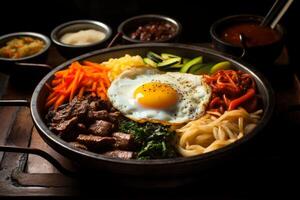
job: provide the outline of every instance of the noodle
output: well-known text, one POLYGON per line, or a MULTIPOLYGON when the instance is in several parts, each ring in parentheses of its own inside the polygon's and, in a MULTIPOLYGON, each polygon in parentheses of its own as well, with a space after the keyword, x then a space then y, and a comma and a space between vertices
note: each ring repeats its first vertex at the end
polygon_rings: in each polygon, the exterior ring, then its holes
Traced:
POLYGON ((262 110, 258 110, 253 113, 249 113, 242 108, 236 109, 238 110, 227 111, 223 114, 216 112, 207 112, 204 116, 197 120, 190 122, 181 128, 176 130, 177 135, 179 136, 179 140, 178 149, 181 155, 186 157, 193 156, 201 154, 221 148, 225 146, 234 142, 250 132, 255 128, 262 112, 262 110))

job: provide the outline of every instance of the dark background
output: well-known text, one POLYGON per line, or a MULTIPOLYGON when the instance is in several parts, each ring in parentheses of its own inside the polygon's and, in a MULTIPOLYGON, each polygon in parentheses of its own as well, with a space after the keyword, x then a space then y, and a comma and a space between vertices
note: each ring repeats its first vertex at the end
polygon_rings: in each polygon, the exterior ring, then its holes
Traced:
MULTIPOLYGON (((124 20, 135 15, 146 14, 160 14, 169 16, 178 19, 181 23, 183 27, 183 34, 180 42, 185 43, 195 43, 210 42, 209 28, 214 21, 226 16, 238 14, 254 14, 264 16, 275 0, 202 0, 197 1, 187 0, 182 1, 168 0, 145 0, 141 1, 135 0, 126 1, 118 0, 71 0, 67 1, 61 0, 53 0, 41 1, 25 0, 21 1, 11 0, 7 1, 1 1, 0 21, 1 21, 0 35, 21 31, 27 31, 40 32, 49 36, 52 30, 58 25, 67 21, 78 19, 93 19, 101 21, 109 25, 116 32, 118 25, 124 20)), ((295 161, 294 157, 296 146, 290 145, 291 140, 290 136, 282 138, 282 134, 294 133, 294 127, 290 126, 286 127, 280 126, 280 124, 285 124, 280 117, 272 124, 278 124, 276 134, 273 134, 274 129, 261 140, 255 144, 256 151, 248 153, 250 156, 245 160, 239 162, 235 168, 225 169, 229 171, 218 172, 211 178, 205 177, 211 182, 200 185, 200 188, 187 186, 183 191, 176 191, 180 193, 176 199, 183 197, 184 200, 186 194, 197 196, 217 197, 226 196, 233 194, 239 194, 248 196, 261 197, 261 195, 268 197, 278 197, 277 194, 283 195, 283 199, 291 194, 283 187, 291 185, 291 179, 295 178, 295 170, 291 170, 294 166, 295 161), (189 193, 191 188, 194 193, 189 193), (195 188, 200 190, 195 192, 195 188), (220 196, 216 195, 220 191, 220 196)), ((299 1, 295 0, 288 12, 282 19, 280 23, 286 28, 286 44, 291 61, 291 69, 299 71, 297 46, 299 42, 299 30, 298 26, 299 22, 299 1)), ((168 192, 164 191, 165 196, 174 197, 174 189, 168 192)), ((148 193, 150 198, 156 199, 159 195, 148 193)), ((142 191, 138 193, 142 197, 142 191)))
MULTIPOLYGON (((135 0, 76 0, 60 1, 56 0, 40 1, 27 0, 21 1, 10 0, 1 2, 1 10, 0 14, 1 24, 0 34, 21 31, 30 31, 41 32, 47 35, 50 35, 51 30, 56 26, 67 21, 78 19, 93 19, 101 21, 108 24, 115 31, 120 23, 124 20, 135 15, 146 14, 161 14, 176 18, 183 24, 183 34, 180 42, 193 42, 197 43, 210 41, 209 30, 212 23, 218 19, 227 16, 237 14, 254 14, 264 16, 275 0, 227 0, 223 1, 211 0, 202 0, 198 1, 186 0, 182 1, 168 0, 145 0, 141 1, 135 0)), ((296 55, 295 49, 295 45, 300 33, 297 27, 299 16, 297 12, 299 1, 294 1, 287 14, 282 18, 281 23, 287 30, 287 39, 286 43, 289 49, 291 55, 296 55)))

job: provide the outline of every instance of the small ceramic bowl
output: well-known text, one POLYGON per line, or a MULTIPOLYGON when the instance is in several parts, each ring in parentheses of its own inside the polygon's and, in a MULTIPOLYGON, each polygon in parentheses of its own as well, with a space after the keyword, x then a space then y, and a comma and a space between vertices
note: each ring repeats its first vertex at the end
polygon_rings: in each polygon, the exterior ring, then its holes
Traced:
POLYGON ((75 57, 76 56, 95 50, 102 48, 103 48, 107 45, 108 41, 111 36, 112 32, 111 28, 107 25, 101 22, 92 20, 74 20, 76 21, 71 21, 60 25, 55 28, 51 33, 51 38, 53 42, 56 46, 61 55, 67 58, 75 57), (61 42, 61 38, 64 34, 69 33, 77 32, 81 30, 86 30, 88 29, 93 29, 97 31, 103 32, 105 35, 104 39, 98 42, 90 44, 82 45, 74 45, 66 44, 61 42))
POLYGON ((118 28, 118 32, 122 34, 123 41, 126 43, 138 43, 157 42, 172 42, 177 41, 181 33, 182 29, 182 28, 181 24, 176 20, 172 18, 166 16, 160 15, 149 14, 147 15, 142 15, 133 17, 126 20, 120 24, 118 28), (139 27, 153 22, 165 22, 171 25, 176 30, 172 33, 170 38, 168 38, 160 40, 154 40, 144 41, 139 39, 135 39, 131 38, 131 34, 136 31, 139 27))
POLYGON ((7 62, 11 63, 20 62, 27 62, 43 60, 41 59, 47 56, 46 55, 48 51, 51 44, 51 43, 50 39, 46 36, 42 34, 38 33, 30 32, 17 32, 15 33, 11 33, 6 35, 0 36, 0 48, 6 45, 7 43, 8 42, 13 39, 23 37, 31 37, 37 39, 39 39, 43 41, 45 45, 38 53, 29 56, 18 58, 9 58, 1 57, 0 55, 0 62, 7 62))
POLYGON ((0 61, 1 65, 0 67, 0 71, 4 73, 16 75, 25 75, 26 73, 26 76, 31 77, 36 73, 40 72, 41 71, 49 71, 48 65, 44 64, 47 58, 48 53, 51 45, 51 41, 48 37, 44 35, 39 33, 29 32, 18 32, 14 33, 11 33, 0 37, 0 48, 6 46, 9 41, 15 38, 27 37, 31 37, 37 39, 39 39, 43 41, 45 45, 44 46, 40 51, 32 55, 24 57, 18 58, 12 58, 0 57, 0 61))
POLYGON ((236 16, 231 16, 223 18, 213 23, 210 29, 210 33, 212 40, 213 45, 216 49, 221 51, 236 56, 234 57, 239 57, 248 62, 252 64, 269 64, 274 62, 282 52, 284 44, 284 38, 285 32, 282 26, 278 24, 276 26, 274 29, 277 33, 279 35, 279 39, 271 43, 267 44, 254 46, 250 46, 244 49, 241 45, 236 45, 223 40, 221 36, 222 31, 230 26, 245 23, 253 23, 260 24, 264 17, 252 15, 234 15, 236 16), (243 52, 246 53, 242 56, 243 52))

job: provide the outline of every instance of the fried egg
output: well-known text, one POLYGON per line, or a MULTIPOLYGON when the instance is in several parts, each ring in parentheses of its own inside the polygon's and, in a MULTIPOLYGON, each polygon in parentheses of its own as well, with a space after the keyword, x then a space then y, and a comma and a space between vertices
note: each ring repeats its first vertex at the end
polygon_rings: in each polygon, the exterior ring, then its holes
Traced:
POLYGON ((202 76, 176 72, 169 72, 165 73, 152 68, 133 68, 124 72, 113 81, 107 92, 108 97, 114 107, 127 117, 135 121, 142 122, 146 121, 171 125, 184 123, 201 117, 204 113, 211 96, 211 89, 204 81, 202 76))

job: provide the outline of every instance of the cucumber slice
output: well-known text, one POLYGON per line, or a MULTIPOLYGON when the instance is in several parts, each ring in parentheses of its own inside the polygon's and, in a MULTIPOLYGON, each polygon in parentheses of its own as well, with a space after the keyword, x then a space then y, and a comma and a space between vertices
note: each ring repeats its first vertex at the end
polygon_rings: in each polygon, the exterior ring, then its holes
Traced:
POLYGON ((209 66, 210 68, 215 64, 209 63, 198 63, 200 64, 196 64, 191 67, 188 71, 188 73, 190 73, 194 74, 199 70, 202 68, 209 66))
POLYGON ((210 74, 211 66, 212 68, 213 64, 209 64, 199 69, 195 72, 193 73, 197 75, 210 74))
POLYGON ((157 67, 167 67, 180 63, 181 59, 182 58, 179 57, 175 58, 171 58, 167 60, 165 60, 157 64, 157 67))
POLYGON ((157 63, 152 60, 148 58, 144 58, 143 60, 144 62, 145 63, 151 66, 151 67, 155 67, 156 68, 157 67, 157 63))
POLYGON ((212 74, 220 70, 224 70, 231 69, 231 65, 232 66, 230 62, 226 61, 222 61, 224 62, 220 62, 216 64, 211 68, 210 73, 212 74))
POLYGON ((155 53, 150 51, 150 52, 147 53, 147 57, 157 63, 164 61, 163 60, 161 56, 155 53))
POLYGON ((178 63, 169 67, 174 68, 178 68, 179 69, 183 67, 183 64, 178 63))
POLYGON ((186 73, 189 69, 191 67, 196 64, 202 63, 203 59, 202 55, 201 57, 200 55, 199 57, 197 57, 189 61, 185 64, 184 65, 181 69, 180 72, 182 73, 186 73))
POLYGON ((183 65, 184 64, 185 64, 191 60, 192 59, 184 58, 182 60, 183 65))
POLYGON ((166 60, 171 58, 175 58, 179 57, 179 56, 171 54, 166 53, 162 53, 161 56, 162 58, 166 60))

